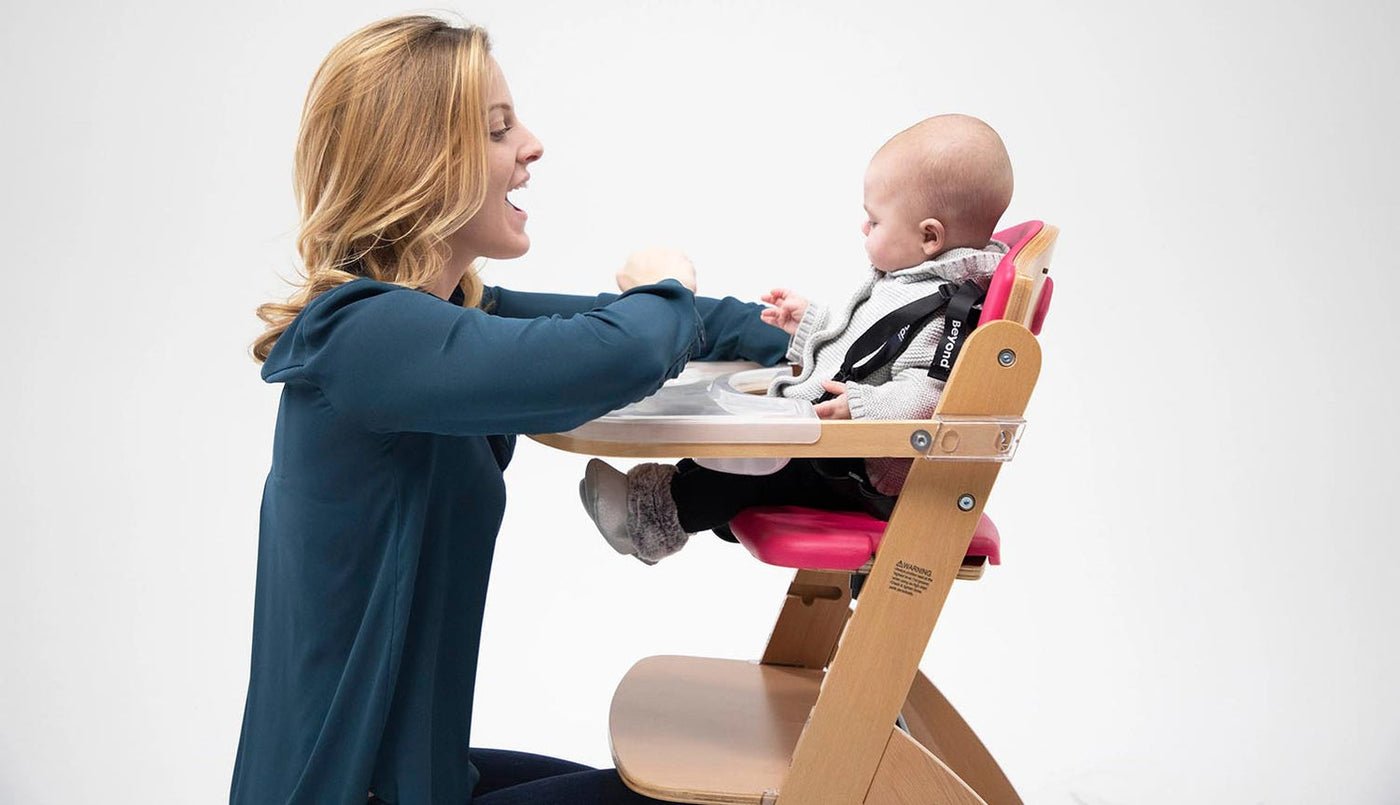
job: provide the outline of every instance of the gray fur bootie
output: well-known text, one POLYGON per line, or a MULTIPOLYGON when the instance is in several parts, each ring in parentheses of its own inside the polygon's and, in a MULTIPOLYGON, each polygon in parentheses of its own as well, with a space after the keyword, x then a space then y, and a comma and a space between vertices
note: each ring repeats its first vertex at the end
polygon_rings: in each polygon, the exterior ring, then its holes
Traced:
POLYGON ((657 463, 646 463, 633 467, 627 474, 627 536, 636 549, 635 554, 643 561, 653 563, 680 550, 686 543, 690 535, 679 525, 677 508, 670 490, 671 479, 677 473, 674 466, 657 463))
POLYGON ((653 564, 680 549, 690 537, 680 526, 674 501, 670 494, 670 481, 676 469, 669 465, 653 463, 639 465, 625 474, 596 458, 588 463, 584 478, 579 485, 580 496, 586 511, 604 538, 619 553, 634 555, 644 563, 653 564))

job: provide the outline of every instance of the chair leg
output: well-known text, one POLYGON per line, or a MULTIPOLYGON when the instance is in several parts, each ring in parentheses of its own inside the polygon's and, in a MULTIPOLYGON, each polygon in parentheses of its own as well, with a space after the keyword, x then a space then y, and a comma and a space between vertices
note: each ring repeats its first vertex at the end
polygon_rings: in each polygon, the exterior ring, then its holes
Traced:
POLYGON ((941 760, 901 730, 895 729, 892 733, 863 803, 869 805, 987 805, 986 801, 941 760))
POLYGON ((968 784, 990 805, 1020 805, 1021 800, 1000 767, 967 723, 922 671, 916 674, 902 712, 908 725, 910 735, 968 784))

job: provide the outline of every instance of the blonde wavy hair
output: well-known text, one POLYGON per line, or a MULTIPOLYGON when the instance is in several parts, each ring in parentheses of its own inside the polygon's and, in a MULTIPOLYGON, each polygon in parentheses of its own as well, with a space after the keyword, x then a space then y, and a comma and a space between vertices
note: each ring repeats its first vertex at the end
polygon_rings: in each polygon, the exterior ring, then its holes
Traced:
MULTIPOLYGON (((291 321, 319 294, 362 276, 420 290, 438 280, 450 255, 445 239, 472 218, 483 205, 487 189, 486 158, 488 133, 486 93, 491 79, 490 42, 483 28, 454 25, 432 16, 413 15, 390 18, 364 27, 335 46, 318 69, 305 101, 296 150, 294 184, 301 217, 297 245, 302 264, 300 285, 287 301, 262 304, 256 312, 267 328, 251 347, 254 359, 262 363, 291 321)), ((479 305, 483 290, 474 265, 460 281, 467 307, 479 305)))

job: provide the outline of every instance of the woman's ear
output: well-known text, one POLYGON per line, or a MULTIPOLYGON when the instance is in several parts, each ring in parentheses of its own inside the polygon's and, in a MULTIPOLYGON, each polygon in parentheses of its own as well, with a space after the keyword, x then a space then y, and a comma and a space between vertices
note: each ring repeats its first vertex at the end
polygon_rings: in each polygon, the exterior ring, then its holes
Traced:
POLYGON ((919 223, 923 238, 922 247, 925 256, 931 258, 944 250, 946 242, 946 232, 943 223, 935 218, 927 218, 919 223))

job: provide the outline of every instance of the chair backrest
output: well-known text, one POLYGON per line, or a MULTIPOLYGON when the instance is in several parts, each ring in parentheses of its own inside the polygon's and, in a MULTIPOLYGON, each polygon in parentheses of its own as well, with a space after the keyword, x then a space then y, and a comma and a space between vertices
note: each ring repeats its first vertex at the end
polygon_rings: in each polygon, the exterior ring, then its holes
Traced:
POLYGON ((1053 279, 1048 276, 1049 266, 1058 230, 1036 219, 995 233, 994 239, 1007 244, 1009 249, 993 276, 983 303, 980 323, 1009 318, 1023 324, 1034 334, 1040 334, 1053 293, 1053 279))

